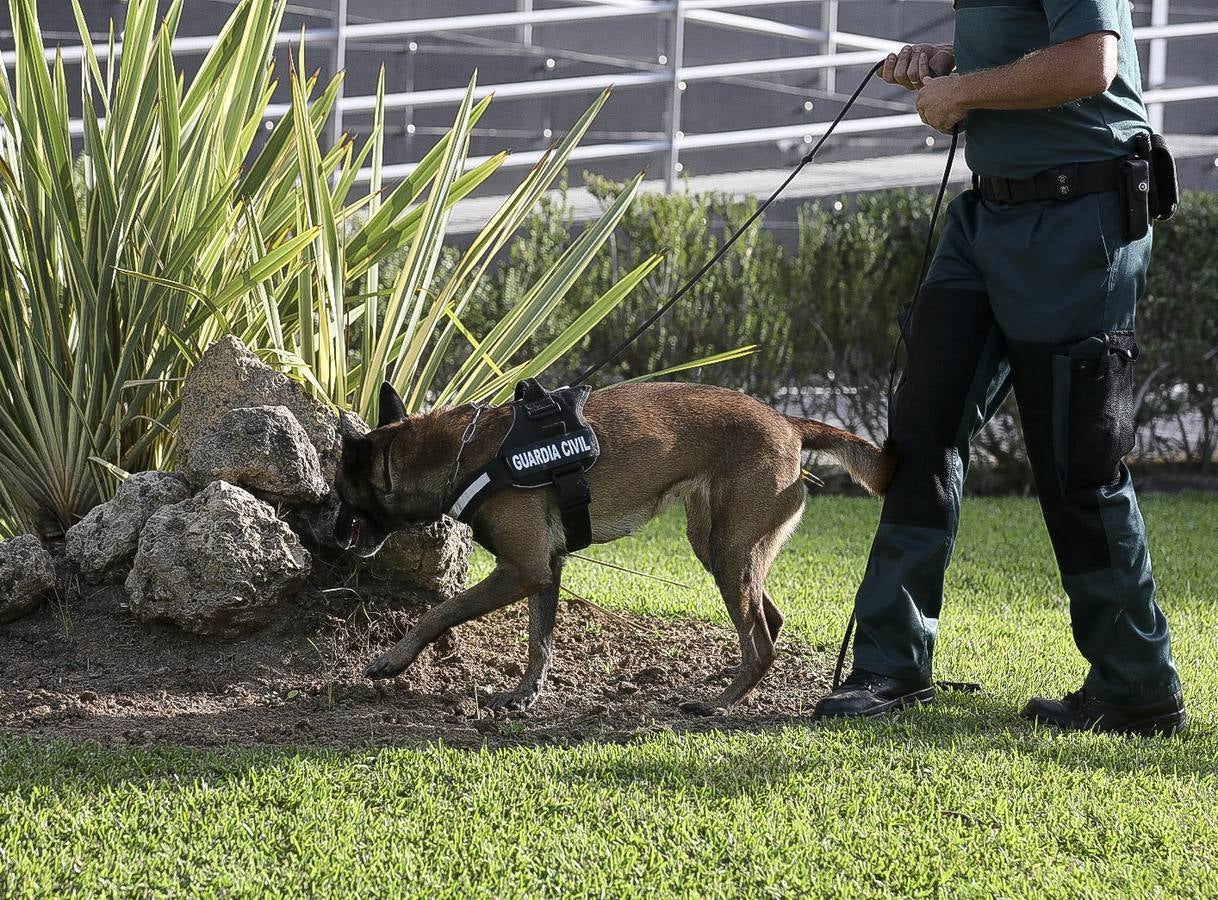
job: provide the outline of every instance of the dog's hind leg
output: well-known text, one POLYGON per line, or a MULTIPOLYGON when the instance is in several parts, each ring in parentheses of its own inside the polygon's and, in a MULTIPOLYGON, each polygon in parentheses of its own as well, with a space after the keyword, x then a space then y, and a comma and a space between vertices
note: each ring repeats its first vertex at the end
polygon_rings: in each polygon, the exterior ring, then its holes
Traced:
MULTIPOLYGON (((712 517, 707 492, 703 489, 690 493, 684 500, 686 519, 687 538, 696 557, 708 573, 715 577, 715 570, 712 563, 711 542, 712 517)), ((724 667, 724 676, 735 677, 740 671, 740 663, 733 663, 724 667)))
POLYGON ((784 616, 773 601, 771 596, 768 591, 763 591, 763 608, 768 629, 772 640, 776 643, 785 620, 784 616))
POLYGON ((734 576, 725 577, 720 583, 720 589, 731 618, 739 636, 741 652, 741 662, 733 681, 714 701, 688 701, 679 705, 683 712, 698 715, 712 715, 721 714, 751 691, 768 670, 775 656, 775 651, 763 608, 763 591, 755 573, 744 569, 734 576))
MULTIPOLYGON (((687 496, 685 500, 687 538, 696 557, 709 574, 714 575, 710 545, 710 537, 712 521, 708 495, 702 491, 696 491, 687 496)), ((763 589, 762 604, 767 627, 772 641, 776 642, 784 622, 784 617, 768 592, 763 589)), ((740 670, 738 665, 727 666, 727 672, 734 677, 740 670)))
POLYGON ((696 557, 709 574, 714 575, 710 548, 712 520, 708 496, 703 488, 691 492, 684 498, 687 538, 696 557))
POLYGON ((741 664, 737 675, 719 697, 710 702, 692 701, 681 704, 682 712, 699 715, 721 714, 753 690, 770 668, 776 655, 775 640, 782 625, 782 616, 765 590, 764 583, 774 559, 797 520, 803 504, 803 486, 796 482, 771 497, 768 503, 758 505, 755 493, 751 497, 726 495, 719 498, 718 517, 711 529, 710 548, 711 567, 740 640, 741 664))
POLYGON ((529 601, 529 640, 528 665, 519 685, 511 692, 495 695, 486 704, 488 708, 512 711, 524 711, 534 703, 544 686, 553 655, 553 636, 559 599, 561 576, 565 558, 557 555, 551 566, 552 580, 547 587, 531 595, 529 601))
POLYGON ((546 579, 542 577, 529 577, 518 568, 505 565, 501 563, 483 580, 465 591, 427 611, 411 631, 390 650, 372 663, 364 674, 373 679, 391 678, 401 673, 413 663, 421 651, 446 630, 519 600, 544 588, 546 579))

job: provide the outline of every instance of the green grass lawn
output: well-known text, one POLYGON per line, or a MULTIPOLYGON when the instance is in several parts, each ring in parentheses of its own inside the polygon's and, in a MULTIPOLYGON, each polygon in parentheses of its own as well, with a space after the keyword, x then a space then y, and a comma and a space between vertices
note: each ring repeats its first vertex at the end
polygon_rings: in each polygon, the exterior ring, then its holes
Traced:
MULTIPOLYGON (((0 740, 0 895, 208 893, 403 896, 669 895, 730 896, 825 894, 995 896, 1218 896, 1218 547, 1218 497, 1150 497, 1144 502, 1162 601, 1172 625, 1194 726, 1179 740, 1146 740, 1033 731, 1016 714, 1033 693, 1060 694, 1079 685, 1085 669, 1071 642, 1066 607, 1034 501, 969 500, 941 630, 938 677, 984 682, 983 695, 943 695, 939 705, 878 724, 795 725, 761 733, 662 735, 632 744, 467 752, 447 748, 206 752, 166 749, 123 751, 0 740)), ((813 498, 800 531, 781 557, 769 584, 793 634, 812 643, 837 644, 879 510, 872 500, 813 498)), ((598 557, 696 585, 696 592, 668 587, 576 561, 566 576, 571 588, 612 608, 726 620, 720 601, 685 545, 679 512, 650 525, 641 535, 594 551, 598 557)))

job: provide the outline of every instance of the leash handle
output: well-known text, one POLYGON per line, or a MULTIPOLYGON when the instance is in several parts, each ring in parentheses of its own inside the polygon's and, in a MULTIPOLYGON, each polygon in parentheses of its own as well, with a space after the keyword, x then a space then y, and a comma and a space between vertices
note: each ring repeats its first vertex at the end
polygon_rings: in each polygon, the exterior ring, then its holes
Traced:
POLYGON ((803 156, 798 164, 782 183, 748 218, 730 237, 715 254, 664 303, 601 361, 586 370, 572 382, 573 386, 584 384, 590 378, 606 366, 619 359, 622 354, 692 288, 728 251, 815 157, 817 153, 852 107, 866 86, 883 65, 883 59, 871 68, 821 137, 809 152, 803 156))

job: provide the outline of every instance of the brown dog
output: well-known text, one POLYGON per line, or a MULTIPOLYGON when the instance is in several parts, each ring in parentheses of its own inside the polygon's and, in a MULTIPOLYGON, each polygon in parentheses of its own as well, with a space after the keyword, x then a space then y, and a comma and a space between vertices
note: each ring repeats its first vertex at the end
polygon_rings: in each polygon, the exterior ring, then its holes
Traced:
MULTIPOLYGON (((684 502, 689 540, 698 559, 715 579, 740 638, 742 662, 737 676, 715 701, 683 703, 683 711, 705 715, 719 713, 749 693, 771 667, 783 618, 764 586, 771 564, 802 514, 806 491, 801 477, 803 450, 820 450, 834 457, 869 491, 882 494, 891 476, 893 456, 859 437, 817 421, 788 416, 733 390, 687 383, 643 383, 593 391, 586 404, 585 416, 599 438, 602 455, 587 474, 593 541, 608 542, 629 535, 676 499, 684 502)), ((335 537, 364 555, 373 555, 393 529, 439 518, 450 484, 493 459, 512 421, 508 407, 486 408, 460 458, 460 473, 452 474, 461 439, 475 413, 470 405, 406 416, 399 396, 387 384, 382 390, 380 426, 365 436, 346 432, 337 487, 350 516, 342 515, 335 537)), ((496 567, 482 582, 429 610, 410 633, 366 670, 371 678, 391 678, 408 668, 426 646, 446 630, 528 596, 531 632, 527 670, 515 691, 491 699, 491 706, 521 711, 531 705, 542 689, 550 662, 561 573, 567 550, 553 489, 523 490, 507 487, 492 496, 476 511, 472 523, 475 539, 496 556, 496 567)))

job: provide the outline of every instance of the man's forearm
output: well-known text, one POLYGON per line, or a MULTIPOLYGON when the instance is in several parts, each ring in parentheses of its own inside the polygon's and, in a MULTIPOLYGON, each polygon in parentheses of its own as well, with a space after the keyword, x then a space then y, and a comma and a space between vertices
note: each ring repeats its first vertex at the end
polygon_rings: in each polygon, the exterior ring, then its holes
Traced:
POLYGON ((966 109, 997 109, 1018 110, 1052 108, 1105 91, 1116 75, 1117 37, 1108 33, 1094 33, 1038 50, 1008 65, 957 76, 958 102, 966 109))

